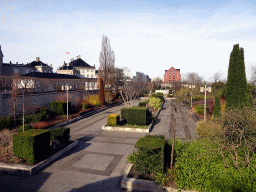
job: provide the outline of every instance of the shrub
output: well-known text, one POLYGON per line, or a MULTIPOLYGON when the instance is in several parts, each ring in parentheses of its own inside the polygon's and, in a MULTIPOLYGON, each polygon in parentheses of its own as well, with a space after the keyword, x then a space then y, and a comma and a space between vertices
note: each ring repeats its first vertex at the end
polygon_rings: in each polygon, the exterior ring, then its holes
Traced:
POLYGON ((128 110, 128 108, 124 108, 122 109, 121 110, 121 118, 125 120, 127 120, 128 110))
MULTIPOLYGON (((29 124, 25 124, 24 127, 24 131, 26 131, 34 128, 29 124)), ((23 132, 23 125, 19 127, 18 132, 23 132)))
MULTIPOLYGON (((67 114, 67 102, 57 101, 53 101, 55 102, 52 102, 48 105, 51 106, 52 104, 52 111, 56 112, 58 115, 63 115, 67 114)), ((69 110, 71 107, 71 102, 69 102, 68 104, 69 110)))
POLYGON ((220 101, 218 96, 215 97, 214 110, 214 116, 215 118, 219 118, 221 114, 220 115, 221 106, 220 105, 220 101))
POLYGON ((149 114, 148 107, 131 107, 129 108, 128 109, 128 113, 126 117, 127 119, 127 124, 136 125, 146 125, 147 123, 148 117, 149 119, 149 114))
POLYGON ((100 106, 99 97, 99 95, 90 95, 88 99, 88 103, 94 106, 100 106))
POLYGON ((163 175, 164 169, 164 153, 165 137, 163 136, 156 136, 148 135, 145 137, 141 137, 136 143, 134 148, 138 148, 138 152, 134 151, 129 155, 127 156, 127 160, 131 163, 135 165, 135 170, 139 172, 141 174, 151 175, 151 174, 155 175, 158 173, 162 173, 163 175))
POLYGON ((87 102, 83 102, 82 105, 82 109, 87 109, 91 108, 91 105, 87 102))
POLYGON ((149 103, 148 103, 150 107, 152 107, 154 109, 161 109, 162 105, 162 103, 160 99, 155 97, 150 97, 149 99, 149 103))
POLYGON ((203 100, 204 99, 204 95, 194 95, 193 98, 193 100, 197 101, 198 100, 203 100))
POLYGON ((146 101, 139 102, 139 105, 140 107, 145 106, 148 104, 149 100, 144 100, 146 101))
MULTIPOLYGON (((200 114, 204 114, 204 105, 199 105, 195 106, 195 112, 200 114)), ((208 106, 207 108, 206 106, 206 112, 210 111, 209 110, 208 106)))
POLYGON ((42 160, 47 156, 47 150, 49 150, 50 144, 50 131, 48 130, 40 130, 32 129, 24 132, 18 133, 13 135, 13 150, 14 154, 20 158, 22 158, 26 159, 27 163, 32 164, 33 164, 42 160))
POLYGON ((152 93, 151 97, 159 98, 162 102, 164 100, 163 93, 152 93))
POLYGON ((31 124, 34 129, 44 129, 48 127, 49 126, 47 122, 39 121, 31 124))
POLYGON ((243 169, 240 174, 238 169, 234 168, 233 166, 227 167, 224 165, 223 160, 221 156, 216 149, 218 147, 213 143, 208 140, 200 140, 189 142, 175 141, 175 163, 174 168, 176 185, 181 189, 193 189, 201 191, 225 191, 229 192, 238 191, 251 191, 255 190, 256 184, 255 180, 256 174, 255 166, 256 164, 256 160, 251 162, 250 169, 248 168, 243 169))
POLYGON ((9 116, 2 116, 4 117, 0 117, 0 130, 4 129, 5 128, 10 128, 11 126, 11 120, 9 116))
POLYGON ((56 140, 61 142, 62 143, 67 143, 69 141, 70 137, 70 128, 64 127, 59 127, 57 128, 56 128, 50 131, 50 139, 51 141, 56 140))
POLYGON ((120 116, 121 115, 115 114, 110 114, 107 119, 107 125, 110 126, 114 126, 119 124, 120 116))

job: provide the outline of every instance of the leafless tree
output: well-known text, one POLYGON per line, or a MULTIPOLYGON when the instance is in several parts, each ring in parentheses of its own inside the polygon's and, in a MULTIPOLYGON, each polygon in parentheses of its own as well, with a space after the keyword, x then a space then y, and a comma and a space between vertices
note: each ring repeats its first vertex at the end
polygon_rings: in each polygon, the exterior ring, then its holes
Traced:
POLYGON ((256 84, 256 66, 251 66, 251 79, 250 79, 252 83, 256 84))
POLYGON ((212 77, 213 78, 211 78, 214 83, 218 83, 217 82, 222 80, 222 78, 223 74, 219 71, 217 72, 215 72, 212 77))
POLYGON ((99 77, 102 77, 103 80, 105 85, 109 85, 113 86, 114 78, 115 59, 115 55, 113 50, 111 48, 110 41, 108 37, 103 35, 102 41, 102 45, 99 60, 100 65, 99 68, 99 77))

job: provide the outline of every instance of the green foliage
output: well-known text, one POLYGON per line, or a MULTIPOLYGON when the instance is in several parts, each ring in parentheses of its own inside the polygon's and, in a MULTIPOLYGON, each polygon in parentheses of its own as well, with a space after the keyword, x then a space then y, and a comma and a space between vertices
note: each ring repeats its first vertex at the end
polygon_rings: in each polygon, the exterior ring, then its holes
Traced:
POLYGON ((164 100, 163 93, 152 93, 151 97, 159 98, 162 102, 164 100))
POLYGON ((11 126, 11 120, 9 116, 3 116, 1 117, 0 118, 0 130, 4 129, 5 128, 10 128, 11 126))
POLYGON ((148 103, 150 107, 152 107, 154 109, 161 109, 162 105, 162 103, 160 99, 161 98, 154 97, 150 97, 149 99, 149 103, 148 103))
POLYGON ((147 123, 148 117, 149 119, 149 114, 148 107, 131 107, 128 109, 128 113, 126 117, 127 119, 127 124, 138 125, 146 125, 147 123))
POLYGON ((220 104, 220 100, 218 96, 215 97, 214 110, 214 116, 215 118, 219 118, 221 115, 220 111, 221 107, 220 104))
POLYGON ((125 120, 127 120, 128 112, 128 108, 124 108, 122 109, 121 110, 121 118, 125 120))
POLYGON ((228 76, 226 88, 226 108, 228 108, 232 106, 237 106, 243 103, 247 103, 249 100, 248 101, 247 90, 247 84, 245 71, 244 54, 244 49, 242 48, 239 49, 239 44, 237 44, 233 46, 233 50, 230 55, 229 67, 228 72, 228 76))
MULTIPOLYGON (((30 129, 34 129, 33 128, 30 124, 25 124, 24 127, 24 131, 26 131, 30 129)), ((18 132, 23 132, 23 125, 19 127, 18 132)))
MULTIPOLYGON (((63 115, 67 114, 67 102, 57 101, 53 101, 55 102, 52 102, 48 105, 51 106, 52 104, 52 111, 56 112, 58 115, 63 115)), ((71 106, 71 102, 68 102, 69 108, 70 110, 71 106)))
POLYGON ((214 83, 213 83, 211 87, 212 87, 212 90, 215 95, 219 97, 223 98, 225 97, 226 87, 226 83, 219 81, 214 83))
POLYGON ((70 137, 70 128, 64 127, 59 127, 57 128, 56 128, 50 131, 50 139, 51 141, 56 140, 61 142, 62 143, 67 143, 69 141, 70 137))
POLYGON ((100 79, 99 96, 99 103, 100 105, 104 105, 105 103, 105 99, 104 90, 105 88, 104 83, 102 77, 100 79))
POLYGON ((110 126, 114 126, 119 124, 120 116, 121 115, 115 114, 110 114, 107 119, 107 125, 110 126))
POLYGON ((91 108, 91 105, 87 102, 82 102, 82 109, 87 109, 91 108))
POLYGON ((20 158, 22 158, 26 159, 27 163, 32 164, 33 164, 42 160, 47 156, 47 150, 49 150, 50 144, 50 131, 48 130, 31 129, 24 132, 18 133, 13 135, 13 153, 20 158))
MULTIPOLYGON (((204 114, 204 105, 200 104, 200 105, 195 106, 195 112, 199 114, 204 114)), ((209 110, 208 106, 207 108, 206 106, 206 112, 210 111, 209 110)))
POLYGON ((135 145, 135 147, 139 147, 138 152, 134 151, 129 155, 127 157, 128 162, 129 162, 135 165, 135 170, 142 174, 150 175, 151 174, 155 175, 158 173, 162 173, 163 175, 164 169, 164 150, 165 140, 164 136, 158 136, 146 135, 148 136, 139 139, 135 145))
POLYGON ((203 100, 204 99, 204 95, 194 95, 192 99, 196 101, 199 100, 203 100))
POLYGON ((216 150, 217 146, 213 143, 208 140, 200 140, 198 141, 194 141, 190 143, 179 141, 175 141, 175 163, 174 167, 175 173, 176 179, 175 177, 176 185, 181 189, 193 189, 201 191, 224 191, 228 192, 239 191, 243 192, 250 191, 255 191, 256 187, 256 172, 255 168, 256 164, 256 158, 250 165, 250 169, 248 168, 241 170, 241 175, 236 168, 232 166, 228 168, 224 166, 223 160, 221 156, 216 150))
POLYGON ((99 97, 99 95, 90 95, 88 99, 88 103, 94 106, 100 106, 99 97))
POLYGON ((149 100, 144 100, 146 101, 139 102, 139 105, 140 107, 145 106, 149 103, 149 100))

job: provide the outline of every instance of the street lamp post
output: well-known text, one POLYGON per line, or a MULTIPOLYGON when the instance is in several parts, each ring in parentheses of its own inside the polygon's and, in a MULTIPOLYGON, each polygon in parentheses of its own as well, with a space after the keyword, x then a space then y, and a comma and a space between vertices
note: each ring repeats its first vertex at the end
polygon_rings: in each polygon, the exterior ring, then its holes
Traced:
POLYGON ((200 92, 204 92, 205 94, 204 101, 205 99, 204 104, 204 123, 206 119, 206 91, 211 92, 211 87, 206 88, 206 81, 205 83, 204 81, 205 87, 200 87, 200 92))

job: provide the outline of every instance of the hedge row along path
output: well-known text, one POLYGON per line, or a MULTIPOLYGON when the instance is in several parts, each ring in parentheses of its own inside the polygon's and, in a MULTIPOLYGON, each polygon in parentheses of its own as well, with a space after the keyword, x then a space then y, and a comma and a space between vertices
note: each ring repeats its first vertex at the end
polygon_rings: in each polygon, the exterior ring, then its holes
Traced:
MULTIPOLYGON (((106 131, 102 130, 102 125, 106 124, 108 115, 112 113, 120 114, 120 110, 126 106, 123 104, 108 109, 70 124, 66 127, 70 127, 71 136, 71 140, 79 140, 79 145, 60 157, 49 166, 37 174, 30 176, 22 177, 7 175, 0 175, 0 186, 2 191, 31 191, 48 192, 53 191, 62 192, 69 191, 73 192, 84 191, 108 191, 115 192, 126 191, 121 189, 120 184, 123 175, 124 175, 127 164, 126 156, 133 150, 136 142, 140 137, 144 137, 147 133, 140 133, 118 132, 106 131)), ((178 113, 188 114, 183 106, 179 107, 171 100, 167 100, 164 104, 161 112, 153 130, 150 134, 165 134, 167 139, 172 136, 172 127, 175 120, 176 128, 177 136, 183 139, 188 139, 184 130, 189 130, 192 139, 194 136, 193 127, 189 126, 191 117, 187 118, 183 116, 187 123, 187 129, 184 129, 184 123, 178 113)), ((133 102, 134 107, 138 105, 138 99, 133 102)))

